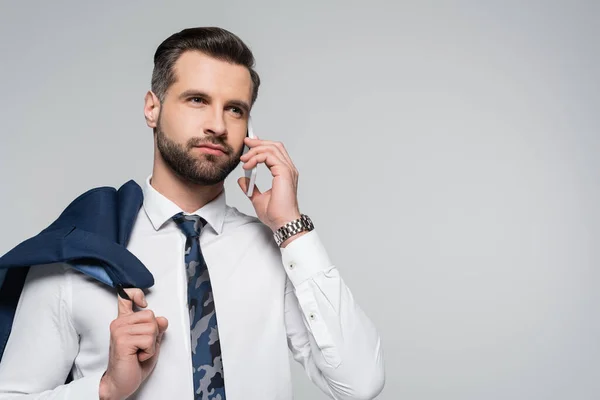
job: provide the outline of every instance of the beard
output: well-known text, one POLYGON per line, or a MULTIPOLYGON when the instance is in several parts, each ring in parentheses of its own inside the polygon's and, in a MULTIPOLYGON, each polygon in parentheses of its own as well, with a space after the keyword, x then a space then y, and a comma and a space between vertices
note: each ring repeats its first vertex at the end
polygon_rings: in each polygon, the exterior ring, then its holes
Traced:
POLYGON ((184 180, 197 185, 205 186, 214 185, 223 182, 226 178, 238 165, 243 152, 243 148, 237 153, 225 140, 222 136, 214 136, 210 135, 203 138, 196 137, 191 139, 184 145, 177 143, 166 136, 160 125, 160 120, 156 129, 157 140, 157 146, 158 150, 168 166, 174 171, 174 173, 184 180), (224 150, 224 154, 219 156, 201 153, 193 154, 194 148, 204 144, 211 144, 221 146, 224 150))

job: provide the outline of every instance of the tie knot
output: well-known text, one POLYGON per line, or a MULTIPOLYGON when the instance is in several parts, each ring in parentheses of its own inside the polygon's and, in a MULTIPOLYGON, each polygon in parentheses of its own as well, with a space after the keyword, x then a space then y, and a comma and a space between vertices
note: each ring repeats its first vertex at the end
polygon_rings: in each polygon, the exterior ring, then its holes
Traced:
POLYGON ((180 229, 185 235, 188 238, 194 238, 199 237, 202 228, 205 222, 200 216, 196 215, 185 215, 182 213, 178 213, 172 218, 180 229))

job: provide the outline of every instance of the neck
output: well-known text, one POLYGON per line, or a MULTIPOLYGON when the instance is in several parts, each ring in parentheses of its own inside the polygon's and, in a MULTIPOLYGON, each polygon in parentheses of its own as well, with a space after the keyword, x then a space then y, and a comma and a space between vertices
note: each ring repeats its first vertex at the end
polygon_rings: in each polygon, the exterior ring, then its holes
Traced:
POLYGON ((195 184, 183 179, 174 172, 164 161, 158 152, 156 152, 151 181, 151 186, 178 206, 184 211, 188 213, 193 213, 216 198, 224 190, 224 186, 223 182, 213 185, 208 186, 195 184))

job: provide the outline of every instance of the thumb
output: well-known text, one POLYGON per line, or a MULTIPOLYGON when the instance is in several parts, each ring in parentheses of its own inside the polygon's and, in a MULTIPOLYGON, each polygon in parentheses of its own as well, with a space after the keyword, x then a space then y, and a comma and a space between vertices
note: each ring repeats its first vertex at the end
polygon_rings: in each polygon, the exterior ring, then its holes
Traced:
MULTIPOLYGON (((245 177, 240 177, 237 181, 237 182, 241 189, 244 193, 246 195, 248 187, 249 181, 249 179, 245 177)), ((254 187, 252 196, 248 197, 252 202, 256 197, 261 195, 261 193, 256 184, 254 187)))
POLYGON ((143 308, 147 306, 144 293, 141 289, 120 289, 124 291, 128 298, 126 298, 119 294, 118 299, 118 316, 128 315, 134 312, 133 309, 134 304, 139 307, 143 308))

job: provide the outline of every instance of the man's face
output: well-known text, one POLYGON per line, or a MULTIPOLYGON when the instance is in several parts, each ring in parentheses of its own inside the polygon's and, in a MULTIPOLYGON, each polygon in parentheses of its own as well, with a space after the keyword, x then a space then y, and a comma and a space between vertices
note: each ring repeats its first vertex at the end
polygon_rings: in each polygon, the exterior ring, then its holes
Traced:
POLYGON ((252 80, 246 67, 218 60, 196 51, 189 51, 182 54, 174 66, 176 81, 168 90, 160 109, 156 130, 156 142, 158 150, 169 167, 178 175, 189 182, 201 185, 213 185, 223 181, 236 167, 243 150, 243 142, 246 132, 252 93, 252 80))

